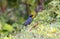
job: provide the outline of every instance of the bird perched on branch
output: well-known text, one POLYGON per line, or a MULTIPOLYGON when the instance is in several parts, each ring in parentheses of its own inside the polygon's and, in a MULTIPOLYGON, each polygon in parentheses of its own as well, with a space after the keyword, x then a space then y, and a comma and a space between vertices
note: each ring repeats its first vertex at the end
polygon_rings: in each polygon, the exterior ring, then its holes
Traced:
POLYGON ((34 15, 30 15, 23 25, 27 26, 28 25, 32 22, 33 18, 31 17, 34 15))
POLYGON ((27 26, 27 25, 31 24, 31 23, 33 19, 34 17, 35 19, 36 13, 34 10, 30 13, 30 15, 23 25, 27 26))

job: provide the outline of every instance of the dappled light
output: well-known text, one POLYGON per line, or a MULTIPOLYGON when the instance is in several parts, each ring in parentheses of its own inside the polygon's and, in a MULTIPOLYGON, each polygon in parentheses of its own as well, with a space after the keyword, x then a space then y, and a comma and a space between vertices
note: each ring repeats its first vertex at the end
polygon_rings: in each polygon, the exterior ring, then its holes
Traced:
POLYGON ((60 0, 0 0, 0 39, 60 39, 60 0))

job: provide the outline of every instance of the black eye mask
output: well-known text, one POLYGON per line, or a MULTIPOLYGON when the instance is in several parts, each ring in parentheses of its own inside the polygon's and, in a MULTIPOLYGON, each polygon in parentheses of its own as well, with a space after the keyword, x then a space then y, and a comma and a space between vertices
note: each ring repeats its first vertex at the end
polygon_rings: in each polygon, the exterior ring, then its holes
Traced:
POLYGON ((33 17, 33 15, 28 16, 31 17, 33 17))

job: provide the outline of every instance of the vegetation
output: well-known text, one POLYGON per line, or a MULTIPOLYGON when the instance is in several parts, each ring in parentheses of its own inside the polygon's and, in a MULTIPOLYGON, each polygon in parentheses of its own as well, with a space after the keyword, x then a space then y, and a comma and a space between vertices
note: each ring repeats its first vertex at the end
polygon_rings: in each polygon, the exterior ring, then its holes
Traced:
MULTIPOLYGON (((40 1, 42 0, 35 1, 37 0, 25 0, 27 1, 23 0, 16 0, 14 1, 10 0, 12 1, 8 0, 9 1, 5 0, 4 1, 8 2, 5 4, 9 6, 3 11, 2 9, 1 9, 0 13, 1 11, 0 16, 0 39, 60 39, 60 0, 46 0, 44 1, 45 0, 40 1), (23 23, 29 18, 27 17, 31 14, 33 14, 34 18, 33 16, 33 20, 30 25, 24 26, 23 23), (37 9, 35 8, 38 7, 37 9), (43 7, 40 7, 41 6, 43 7)), ((0 8, 2 6, 0 2, 0 8)), ((3 9, 5 7, 4 5, 3 9)))

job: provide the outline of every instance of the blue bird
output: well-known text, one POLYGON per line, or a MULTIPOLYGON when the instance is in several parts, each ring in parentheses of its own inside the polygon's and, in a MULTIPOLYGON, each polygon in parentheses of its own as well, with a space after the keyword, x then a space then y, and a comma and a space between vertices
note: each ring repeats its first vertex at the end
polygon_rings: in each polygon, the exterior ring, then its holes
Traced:
POLYGON ((30 15, 23 25, 27 26, 28 25, 32 22, 33 18, 31 17, 34 15, 30 15))

